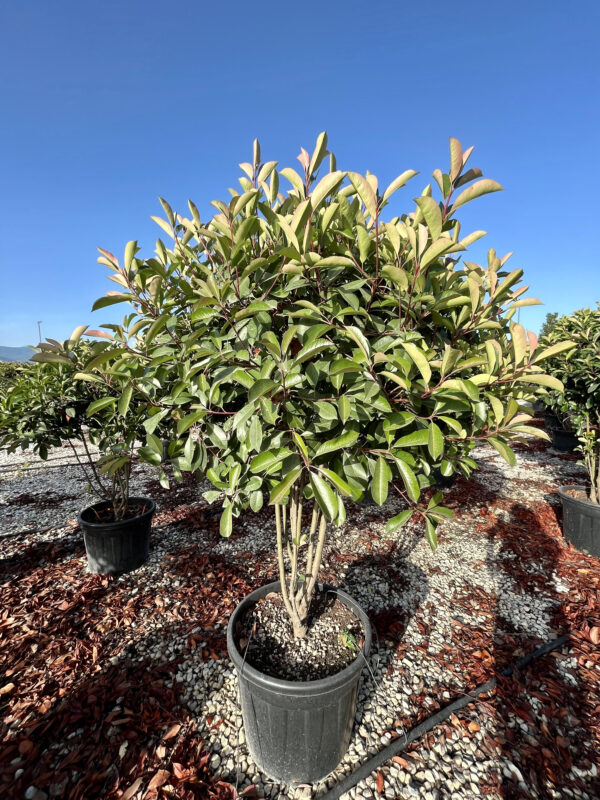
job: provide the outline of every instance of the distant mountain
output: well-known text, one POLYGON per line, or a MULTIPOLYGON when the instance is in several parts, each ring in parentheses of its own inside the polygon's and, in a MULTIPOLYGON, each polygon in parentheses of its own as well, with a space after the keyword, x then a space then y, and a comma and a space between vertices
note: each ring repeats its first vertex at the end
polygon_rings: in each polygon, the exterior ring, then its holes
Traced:
POLYGON ((27 362, 35 352, 30 347, 16 347, 0 346, 0 362, 27 362))

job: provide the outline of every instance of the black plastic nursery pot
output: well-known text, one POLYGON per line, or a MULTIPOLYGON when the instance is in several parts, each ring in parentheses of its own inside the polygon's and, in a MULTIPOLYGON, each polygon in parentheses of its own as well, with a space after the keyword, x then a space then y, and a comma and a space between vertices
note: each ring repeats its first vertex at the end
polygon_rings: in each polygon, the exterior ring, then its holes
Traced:
POLYGON ((114 522, 106 522, 98 521, 97 514, 110 507, 110 503, 106 501, 89 506, 78 515, 78 521, 83 533, 90 572, 104 574, 122 574, 133 570, 145 563, 149 554, 151 524, 156 508, 154 501, 148 498, 138 497, 130 497, 129 506, 140 506, 144 509, 142 513, 134 517, 114 522))
POLYGON ((594 556, 600 556, 600 504, 594 503, 580 497, 576 497, 568 493, 574 491, 587 498, 588 494, 586 487, 574 486, 563 486, 558 488, 563 507, 563 533, 566 539, 572 543, 577 549, 594 556))
POLYGON ((552 447, 557 450, 564 452, 572 452, 579 445, 579 441, 576 435, 571 431, 567 431, 563 429, 553 428, 551 429, 552 447))
POLYGON ((237 670, 244 728, 249 751, 256 764, 272 779, 286 784, 315 782, 325 777, 339 764, 348 748, 352 730, 361 673, 371 647, 371 628, 367 615, 351 597, 340 589, 324 587, 330 591, 360 619, 365 633, 365 640, 362 652, 351 664, 338 673, 323 679, 310 681, 289 681, 265 675, 245 662, 236 645, 234 638, 237 622, 246 610, 268 594, 280 591, 280 582, 277 581, 254 591, 239 604, 230 619, 227 632, 228 653, 237 670))

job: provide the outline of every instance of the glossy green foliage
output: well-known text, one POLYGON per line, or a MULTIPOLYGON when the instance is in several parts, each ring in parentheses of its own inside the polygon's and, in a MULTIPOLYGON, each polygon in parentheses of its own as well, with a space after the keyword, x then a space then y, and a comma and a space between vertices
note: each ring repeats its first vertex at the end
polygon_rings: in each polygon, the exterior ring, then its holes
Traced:
POLYGON ((557 317, 546 335, 539 340, 547 355, 544 365, 547 372, 562 381, 565 390, 549 392, 545 398, 546 405, 562 420, 575 430, 580 440, 585 464, 591 480, 591 497, 596 503, 600 495, 600 303, 596 309, 581 309, 570 315, 557 317))
MULTIPOLYGON (((380 504, 394 491, 426 519, 429 540, 435 546, 435 529, 447 510, 421 499, 434 467, 467 475, 477 466, 469 453, 478 440, 489 440, 508 461, 513 457, 507 442, 534 433, 521 402, 547 387, 562 388, 535 364, 535 338, 512 320, 517 308, 539 302, 524 296, 520 269, 512 269, 491 249, 483 267, 465 258, 468 247, 485 232, 462 233, 457 213, 462 206, 502 187, 466 164, 472 152, 451 139, 449 171, 434 170, 435 185, 427 185, 418 197, 405 186, 417 173, 407 170, 383 188, 374 174, 339 171, 322 133, 311 155, 302 149, 298 170, 263 161, 256 141, 252 162, 241 164, 240 188, 224 201, 214 201, 215 215, 205 222, 191 201, 188 216, 177 214, 162 200, 164 216, 155 218, 163 233, 152 258, 138 258, 138 243, 129 242, 122 262, 105 250, 100 255, 120 289, 96 302, 96 307, 128 301, 135 311, 118 326, 107 326, 116 355, 89 369, 108 375, 128 372, 134 392, 149 403, 147 455, 151 451, 154 423, 170 427, 169 454, 176 470, 204 471, 215 487, 209 498, 223 502, 222 534, 230 534, 234 518, 245 508, 285 502, 292 487, 301 485, 305 499, 314 497, 324 517, 339 524, 345 520, 345 502, 368 493, 380 504), (408 211, 399 216, 389 212, 391 196, 402 189, 408 211)), ((390 531, 407 521, 410 514, 391 519, 390 531)))

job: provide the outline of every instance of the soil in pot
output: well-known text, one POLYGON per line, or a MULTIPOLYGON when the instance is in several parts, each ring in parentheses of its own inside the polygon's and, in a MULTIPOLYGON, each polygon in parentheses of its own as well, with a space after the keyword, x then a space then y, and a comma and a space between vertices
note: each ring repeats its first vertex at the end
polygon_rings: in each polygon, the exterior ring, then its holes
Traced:
MULTIPOLYGON (((104 524, 118 522, 115 518, 114 512, 111 506, 101 507, 92 506, 81 513, 85 515, 85 521, 104 524)), ((150 507, 149 502, 140 501, 131 502, 122 518, 123 521, 133 519, 144 514, 150 507)))
POLYGON ((318 680, 340 672, 357 658, 364 643, 364 633, 361 623, 353 612, 336 597, 326 592, 318 594, 314 597, 307 635, 304 639, 296 639, 280 593, 272 592, 252 606, 248 608, 237 626, 236 641, 240 653, 245 654, 246 662, 264 674, 280 679, 302 681, 318 680))

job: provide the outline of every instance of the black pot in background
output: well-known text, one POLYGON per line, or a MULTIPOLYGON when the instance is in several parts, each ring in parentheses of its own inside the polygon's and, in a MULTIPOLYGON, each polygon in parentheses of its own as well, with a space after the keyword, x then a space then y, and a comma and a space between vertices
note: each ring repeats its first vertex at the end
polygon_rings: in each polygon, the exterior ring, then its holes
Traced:
POLYGON ((110 507, 110 503, 106 501, 89 506, 78 515, 78 521, 83 533, 90 572, 104 574, 122 574, 133 570, 145 563, 148 557, 152 517, 156 509, 154 501, 148 498, 138 497, 130 497, 129 506, 145 506, 144 512, 138 516, 114 522, 98 522, 94 512, 103 511, 110 507))
POLYGON ((572 543, 577 549, 586 552, 591 555, 600 556, 600 504, 593 503, 588 500, 580 499, 567 494, 567 490, 578 490, 588 496, 587 488, 578 486, 560 486, 559 493, 563 507, 563 533, 566 539, 572 543))
POLYGON ((228 653, 237 670, 246 741, 252 758, 269 777, 283 783, 313 783, 325 777, 338 765, 347 751, 352 731, 360 676, 371 646, 371 628, 367 615, 352 598, 340 589, 331 589, 338 599, 354 612, 361 622, 365 633, 365 642, 361 654, 347 667, 338 673, 323 679, 310 681, 289 681, 265 675, 245 662, 233 639, 237 622, 248 608, 271 592, 279 592, 281 583, 277 581, 254 591, 241 602, 230 617, 227 633, 228 653))
POLYGON ((552 447, 557 450, 564 452, 572 452, 579 444, 579 440, 574 432, 558 428, 552 428, 550 431, 552 439, 552 447))

